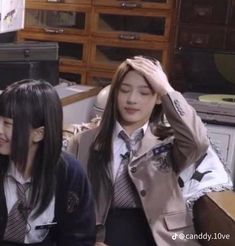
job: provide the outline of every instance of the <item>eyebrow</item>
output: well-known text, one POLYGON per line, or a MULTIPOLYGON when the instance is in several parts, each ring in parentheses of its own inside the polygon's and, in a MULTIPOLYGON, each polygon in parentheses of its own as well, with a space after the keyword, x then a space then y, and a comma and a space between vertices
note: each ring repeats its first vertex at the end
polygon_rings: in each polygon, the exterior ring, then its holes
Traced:
MULTIPOLYGON (((138 88, 145 88, 152 89, 147 85, 140 85, 142 86, 138 86, 138 88)), ((131 85, 127 83, 122 83, 121 86, 124 85, 125 86, 129 86, 130 88, 131 85)))

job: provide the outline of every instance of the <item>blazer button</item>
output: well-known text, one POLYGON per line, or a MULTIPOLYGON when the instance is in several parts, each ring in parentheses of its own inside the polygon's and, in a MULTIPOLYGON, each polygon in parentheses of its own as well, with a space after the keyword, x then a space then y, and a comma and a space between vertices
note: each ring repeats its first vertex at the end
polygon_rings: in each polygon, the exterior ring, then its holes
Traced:
POLYGON ((140 195, 144 197, 146 194, 146 190, 141 190, 140 193, 140 195))
POLYGON ((129 170, 133 173, 135 173, 137 170, 137 168, 135 167, 133 167, 129 170))

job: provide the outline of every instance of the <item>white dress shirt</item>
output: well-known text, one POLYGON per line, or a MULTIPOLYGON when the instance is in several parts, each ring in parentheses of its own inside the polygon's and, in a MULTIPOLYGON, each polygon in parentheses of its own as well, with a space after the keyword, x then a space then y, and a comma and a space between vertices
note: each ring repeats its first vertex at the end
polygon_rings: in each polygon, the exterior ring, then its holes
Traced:
MULTIPOLYGON (((35 230, 35 227, 39 225, 51 223, 52 222, 54 218, 55 196, 53 196, 53 198, 45 211, 39 216, 35 219, 32 218, 32 214, 35 212, 35 208, 33 209, 29 215, 27 225, 27 229, 28 233, 25 236, 24 243, 38 243, 43 241, 47 235, 49 231, 48 229, 43 229, 35 230)), ((12 163, 11 165, 10 163, 6 177, 4 181, 4 190, 5 194, 8 213, 8 215, 11 209, 18 199, 17 192, 17 185, 15 181, 14 180, 18 181, 19 183, 24 184, 31 181, 31 179, 30 178, 26 180, 22 176, 12 163), (13 180, 10 176, 14 177, 14 178, 13 180)), ((26 199, 29 199, 29 188, 26 192, 26 199)))

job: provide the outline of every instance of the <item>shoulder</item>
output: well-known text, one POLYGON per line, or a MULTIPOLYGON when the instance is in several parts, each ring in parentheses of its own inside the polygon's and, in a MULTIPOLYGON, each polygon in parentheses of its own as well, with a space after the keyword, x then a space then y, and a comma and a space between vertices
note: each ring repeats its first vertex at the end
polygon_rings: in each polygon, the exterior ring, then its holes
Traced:
POLYGON ((75 158, 75 156, 67 152, 62 151, 61 158, 62 161, 61 166, 59 169, 60 175, 65 175, 67 176, 67 180, 73 181, 77 180, 76 182, 80 182, 78 181, 83 180, 86 176, 84 171, 79 160, 75 158))

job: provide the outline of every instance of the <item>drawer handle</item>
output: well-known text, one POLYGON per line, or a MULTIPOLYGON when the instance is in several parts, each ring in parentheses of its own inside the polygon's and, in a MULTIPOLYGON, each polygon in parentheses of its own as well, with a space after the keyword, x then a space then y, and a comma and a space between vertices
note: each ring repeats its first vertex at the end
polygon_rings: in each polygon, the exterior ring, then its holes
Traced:
POLYGON ((197 15, 201 17, 203 17, 207 15, 207 12, 202 10, 201 10, 197 12, 197 15))
POLYGON ((120 34, 119 37, 119 39, 126 40, 136 40, 140 38, 136 35, 134 34, 133 34, 120 34))
POLYGON ((139 3, 134 3, 122 2, 121 4, 120 2, 120 7, 125 8, 130 8, 128 9, 132 8, 136 8, 141 7, 143 6, 139 3))
POLYGON ((189 42, 192 46, 193 44, 197 45, 201 45, 206 44, 206 39, 200 38, 202 37, 196 37, 198 38, 194 38, 189 42))
POLYGON ((52 2, 63 3, 65 1, 63 0, 47 0, 47 2, 52 2))
POLYGON ((48 33, 60 34, 64 32, 64 29, 60 28, 44 28, 44 30, 47 34, 48 33))
POLYGON ((200 45, 204 43, 202 39, 197 39, 193 42, 196 44, 200 45))

